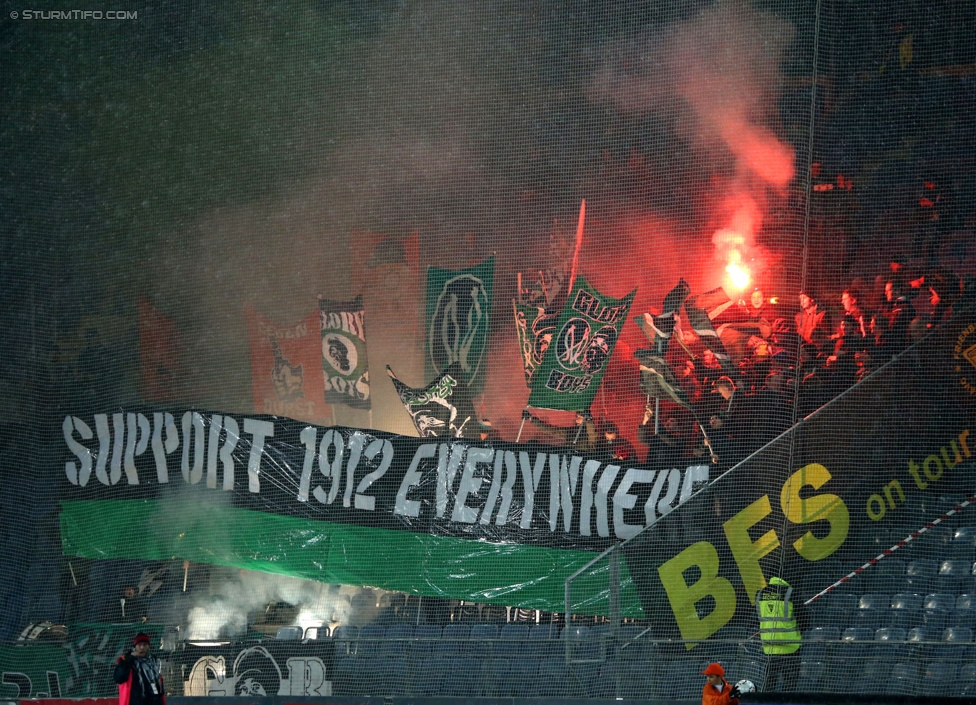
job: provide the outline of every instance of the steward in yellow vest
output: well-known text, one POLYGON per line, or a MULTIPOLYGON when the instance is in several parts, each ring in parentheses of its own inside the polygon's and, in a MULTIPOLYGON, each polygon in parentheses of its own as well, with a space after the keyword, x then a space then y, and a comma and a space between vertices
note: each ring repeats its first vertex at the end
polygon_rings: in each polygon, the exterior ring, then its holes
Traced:
POLYGON ((792 589, 786 581, 777 577, 772 577, 768 587, 758 592, 756 601, 759 616, 760 635, 765 655, 791 654, 799 650, 801 643, 801 636, 794 613, 794 608, 791 601, 792 589), (780 594, 780 587, 786 587, 785 595, 780 594))
POLYGON ((792 589, 786 581, 777 577, 772 577, 769 582, 769 586, 757 593, 756 601, 759 619, 760 636, 764 652, 768 657, 764 691, 788 692, 794 690, 799 670, 801 634, 791 600, 792 589))

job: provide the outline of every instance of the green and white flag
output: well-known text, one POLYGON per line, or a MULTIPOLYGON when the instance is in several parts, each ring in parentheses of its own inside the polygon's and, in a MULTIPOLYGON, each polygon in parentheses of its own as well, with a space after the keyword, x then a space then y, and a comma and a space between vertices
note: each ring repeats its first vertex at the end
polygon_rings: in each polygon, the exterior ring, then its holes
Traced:
POLYGON ((426 300, 425 374, 428 379, 438 376, 456 362, 459 366, 465 383, 473 395, 479 393, 483 387, 486 374, 488 338, 493 284, 494 256, 476 266, 462 270, 447 270, 428 266, 426 300))
POLYGON ((636 289, 622 299, 615 299, 603 295, 587 283, 583 277, 577 277, 564 307, 541 365, 533 373, 531 394, 528 403, 530 407, 562 410, 585 411, 589 409, 636 294, 636 289))
POLYGON ((363 300, 361 295, 348 303, 319 298, 321 330, 322 363, 325 379, 325 401, 330 404, 345 404, 351 407, 369 409, 371 405, 368 364, 365 335, 363 300))

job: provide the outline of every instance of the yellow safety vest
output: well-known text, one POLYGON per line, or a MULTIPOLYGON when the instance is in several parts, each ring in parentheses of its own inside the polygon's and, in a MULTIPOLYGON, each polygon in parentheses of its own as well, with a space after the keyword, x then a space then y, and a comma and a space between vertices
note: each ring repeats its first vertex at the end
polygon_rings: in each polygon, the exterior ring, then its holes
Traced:
POLYGON ((790 601, 792 589, 783 579, 773 579, 780 584, 787 586, 786 594, 782 599, 777 595, 763 599, 761 589, 757 594, 756 600, 759 617, 760 634, 764 653, 768 655, 779 655, 795 653, 801 646, 801 636, 794 615, 793 605, 790 601))

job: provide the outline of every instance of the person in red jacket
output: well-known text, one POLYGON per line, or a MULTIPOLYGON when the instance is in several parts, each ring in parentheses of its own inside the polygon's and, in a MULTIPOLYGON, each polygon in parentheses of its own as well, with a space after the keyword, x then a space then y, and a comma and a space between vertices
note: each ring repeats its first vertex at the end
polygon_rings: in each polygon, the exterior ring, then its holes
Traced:
POLYGON ((702 692, 702 705, 738 705, 738 691, 724 679, 724 669, 719 663, 710 663, 702 673, 707 679, 702 692))
POLYGON ((119 696, 119 705, 166 705, 159 661, 150 655, 150 637, 143 632, 135 636, 132 652, 119 657, 113 676, 114 681, 118 684, 119 696))

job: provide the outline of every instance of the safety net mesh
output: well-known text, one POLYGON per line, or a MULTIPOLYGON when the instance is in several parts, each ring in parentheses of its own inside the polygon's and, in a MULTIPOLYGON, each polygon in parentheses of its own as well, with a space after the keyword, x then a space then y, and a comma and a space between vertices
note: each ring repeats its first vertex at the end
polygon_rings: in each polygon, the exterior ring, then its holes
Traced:
POLYGON ((698 699, 709 663, 763 691, 976 695, 976 460, 976 201, 976 5, 950 1, 866 3, 819 0, 487 2, 216 2, 194 7, 169 0, 123 10, 9 9, 2 20, 2 283, 0 382, 0 698, 114 695, 113 664, 146 632, 169 694, 631 698, 698 699), (794 615, 771 632, 759 609, 787 596, 794 615))

